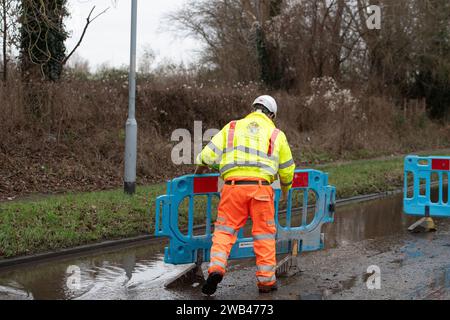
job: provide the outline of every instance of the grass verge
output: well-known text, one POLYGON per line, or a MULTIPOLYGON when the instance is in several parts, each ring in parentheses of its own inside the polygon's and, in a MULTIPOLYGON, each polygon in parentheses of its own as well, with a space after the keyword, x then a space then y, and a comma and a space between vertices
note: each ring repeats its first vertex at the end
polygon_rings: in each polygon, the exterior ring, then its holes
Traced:
MULTIPOLYGON (((0 203, 0 258, 8 258, 16 256, 33 254, 107 240, 124 238, 154 232, 154 216, 155 208, 154 201, 158 195, 164 194, 165 190, 164 184, 138 188, 136 196, 132 197, 123 194, 122 190, 63 195, 46 197, 36 200, 28 200, 0 203)), ((403 157, 393 157, 385 159, 363 160, 344 163, 339 163, 322 166, 318 169, 329 173, 331 185, 336 185, 339 199, 359 195, 393 190, 403 187, 403 157)), ((202 214, 203 210, 198 210, 199 214, 195 217, 195 223, 205 223, 202 214)), ((186 216, 179 219, 182 226, 187 226, 186 216)), ((201 202, 197 204, 200 208, 205 206, 201 202)))
POLYGON ((0 204, 0 257, 10 257, 30 254, 70 247, 107 240, 117 239, 149 233, 153 226, 151 217, 154 213, 154 199, 164 192, 164 185, 155 185, 153 186, 139 188, 136 196, 132 197, 125 195, 122 190, 101 192, 97 192, 45 197, 39 200, 29 200, 0 204))

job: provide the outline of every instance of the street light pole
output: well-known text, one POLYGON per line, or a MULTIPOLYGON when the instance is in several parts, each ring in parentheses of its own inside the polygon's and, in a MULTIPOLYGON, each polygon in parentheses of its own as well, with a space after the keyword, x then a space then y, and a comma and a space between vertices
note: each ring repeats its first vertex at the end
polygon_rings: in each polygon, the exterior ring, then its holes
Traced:
POLYGON ((125 158, 124 190, 128 194, 133 195, 136 190, 136 176, 137 154, 137 134, 138 126, 135 117, 136 93, 136 57, 137 35, 137 0, 132 0, 131 17, 131 35, 130 58, 129 83, 129 105, 128 118, 126 124, 125 158))

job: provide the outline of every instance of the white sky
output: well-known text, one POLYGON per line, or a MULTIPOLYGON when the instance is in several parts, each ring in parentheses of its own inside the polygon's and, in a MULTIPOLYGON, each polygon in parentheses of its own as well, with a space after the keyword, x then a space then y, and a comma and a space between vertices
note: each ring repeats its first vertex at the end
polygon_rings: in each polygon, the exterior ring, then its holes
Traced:
MULTIPOLYGON (((85 24, 86 18, 94 5, 96 6, 95 12, 99 13, 108 7, 111 7, 107 12, 91 24, 88 30, 83 42, 77 51, 78 55, 88 60, 92 69, 103 63, 107 63, 112 66, 120 66, 129 63, 130 27, 131 0, 69 0, 69 9, 72 16, 66 21, 66 25, 71 34, 71 38, 67 40, 66 46, 69 53, 79 39, 85 24)), ((182 6, 185 0, 138 0, 138 59, 144 47, 149 46, 154 50, 157 56, 157 62, 165 59, 169 59, 177 63, 181 62, 188 63, 195 60, 196 54, 201 47, 200 43, 194 39, 178 37, 173 32, 163 31, 168 28, 161 23, 161 18, 167 13, 182 6)))

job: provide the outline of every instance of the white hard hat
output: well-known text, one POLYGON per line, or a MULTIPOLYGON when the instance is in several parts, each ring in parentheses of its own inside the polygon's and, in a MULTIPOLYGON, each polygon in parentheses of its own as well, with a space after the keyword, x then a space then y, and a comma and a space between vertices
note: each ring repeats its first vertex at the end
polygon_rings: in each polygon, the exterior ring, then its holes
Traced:
POLYGON ((266 95, 264 95, 259 97, 254 101, 253 106, 254 106, 258 104, 262 105, 268 109, 268 110, 276 115, 277 115, 278 107, 276 101, 273 97, 266 95))

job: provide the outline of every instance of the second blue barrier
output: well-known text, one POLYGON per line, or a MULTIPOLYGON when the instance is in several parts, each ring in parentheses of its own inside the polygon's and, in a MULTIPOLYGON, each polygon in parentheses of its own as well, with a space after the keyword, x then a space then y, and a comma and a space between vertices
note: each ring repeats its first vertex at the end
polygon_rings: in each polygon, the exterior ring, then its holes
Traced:
POLYGON ((405 214, 414 216, 443 217, 450 217, 450 190, 448 187, 448 183, 450 176, 450 157, 429 157, 409 156, 405 158, 404 171, 404 210, 405 214))

